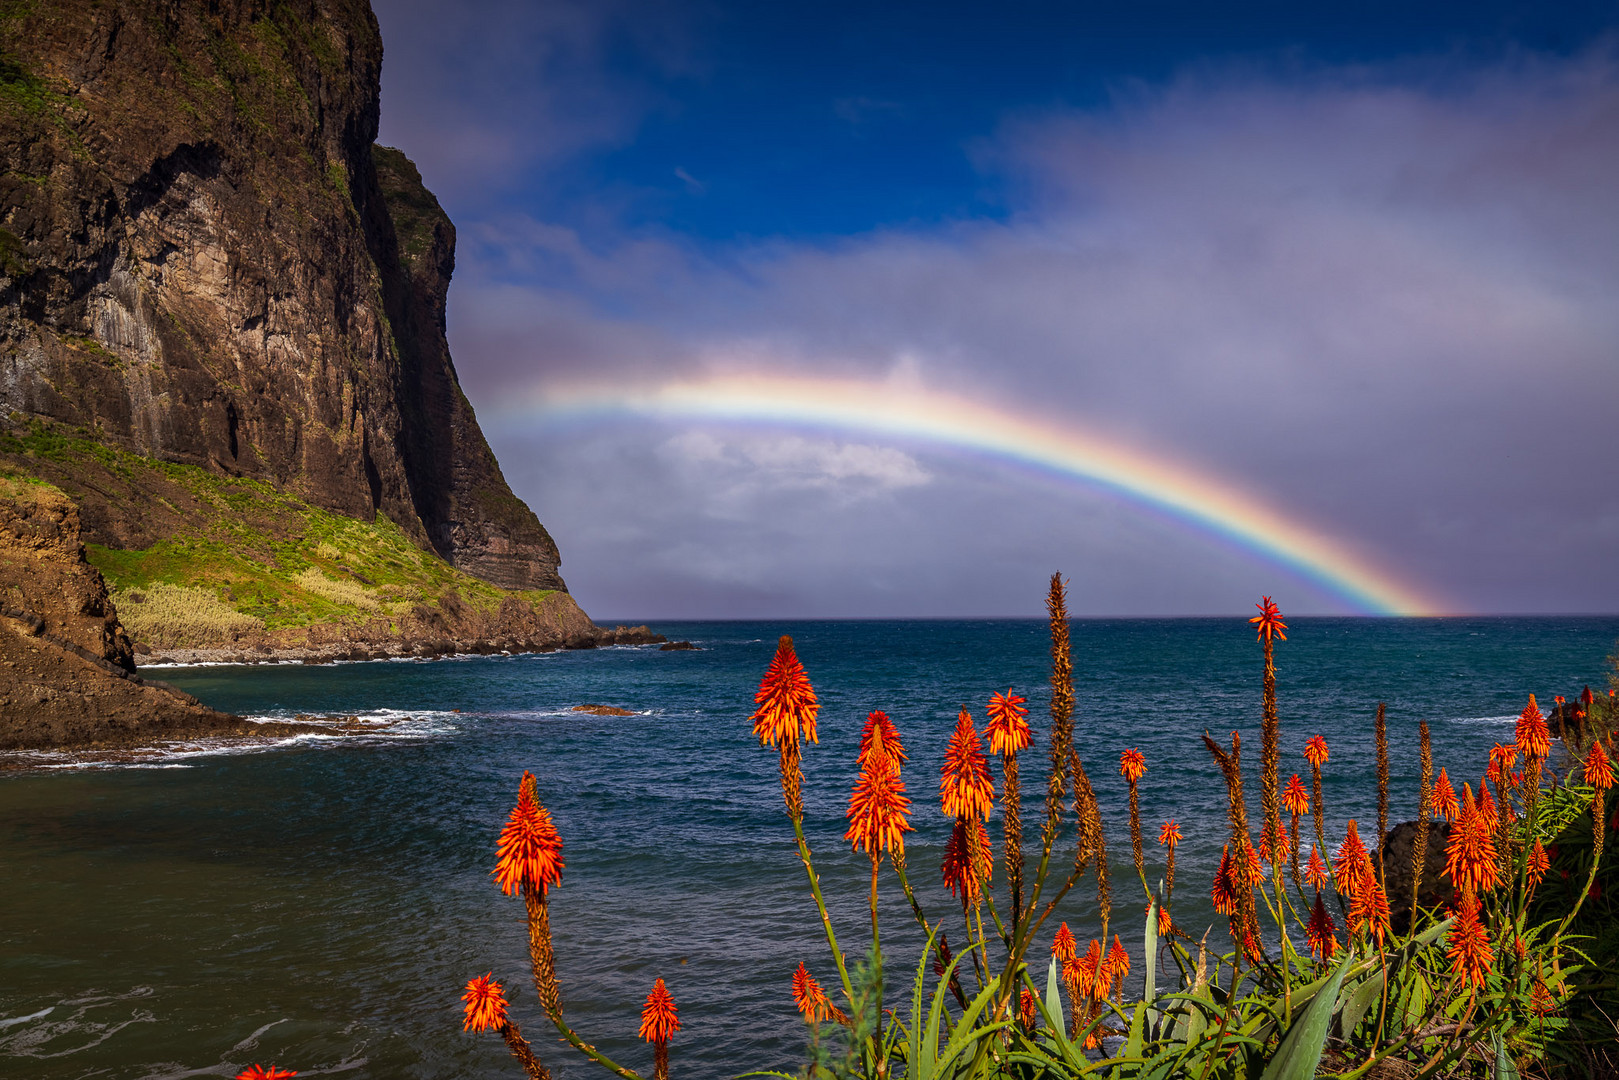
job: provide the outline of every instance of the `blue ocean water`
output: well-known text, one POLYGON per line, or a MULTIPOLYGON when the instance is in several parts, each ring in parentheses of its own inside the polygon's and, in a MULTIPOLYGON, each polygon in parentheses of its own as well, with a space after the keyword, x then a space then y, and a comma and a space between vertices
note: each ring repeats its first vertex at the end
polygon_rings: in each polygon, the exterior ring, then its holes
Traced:
MULTIPOLYGON (((298 740, 270 750, 178 756, 139 767, 69 768, 0 775, 0 1076, 34 1078, 231 1076, 255 1060, 318 1075, 427 1078, 520 1076, 497 1037, 461 1033, 458 991, 469 977, 491 971, 513 991, 513 1013, 557 1077, 585 1076, 585 1064, 556 1048, 528 981, 522 905, 491 883, 494 839, 529 768, 564 838, 567 869, 551 905, 565 1003, 580 1033, 632 1067, 650 1069, 650 1052, 634 1038, 640 1004, 660 974, 681 1006, 675 1075, 710 1077, 801 1065, 805 1038, 789 998, 789 974, 802 959, 829 989, 837 983, 782 808, 774 758, 749 735, 751 695, 781 633, 791 633, 822 701, 819 744, 805 751, 807 828, 846 953, 864 952, 866 865, 841 840, 860 724, 877 707, 895 719, 912 757, 904 776, 916 805, 908 858, 929 913, 955 911, 936 874, 949 824, 937 807, 938 760, 962 705, 981 722, 988 694, 1011 687, 1029 698, 1037 735, 1022 767, 1031 820, 1044 774, 1048 628, 1035 620, 664 624, 657 629, 701 646, 690 653, 643 647, 541 655, 325 666, 171 668, 161 674, 216 707, 254 716, 345 713, 399 721, 376 737, 298 740), (584 702, 624 706, 634 715, 614 718, 571 711, 584 702)), ((1324 733, 1331 748, 1325 792, 1334 843, 1349 816, 1375 822, 1371 721, 1378 701, 1387 702, 1396 821, 1413 816, 1418 720, 1432 724, 1437 764, 1474 781, 1527 698, 1603 688, 1619 618, 1297 619, 1276 651, 1285 772, 1301 770, 1304 739, 1324 733)), ((1150 875, 1163 872, 1156 826, 1169 815, 1182 821, 1177 920, 1196 929, 1215 922, 1204 898, 1223 830, 1224 788, 1198 736, 1241 731, 1250 774, 1257 776, 1261 657, 1250 626, 1238 619, 1075 621, 1076 742, 1103 803, 1114 870, 1115 928, 1138 955, 1142 897, 1133 880, 1119 752, 1136 745, 1149 762, 1141 788, 1150 875)), ((900 995, 921 944, 890 871, 884 870, 884 943, 900 995)), ((1098 927, 1088 879, 1059 910, 1083 940, 1098 927)))

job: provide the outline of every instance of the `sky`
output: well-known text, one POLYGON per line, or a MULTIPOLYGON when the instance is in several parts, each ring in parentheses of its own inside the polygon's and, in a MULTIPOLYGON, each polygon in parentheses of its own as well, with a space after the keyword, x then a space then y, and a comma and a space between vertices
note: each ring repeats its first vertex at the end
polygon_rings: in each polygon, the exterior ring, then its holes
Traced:
POLYGON ((568 588, 595 619, 1038 616, 1051 572, 1068 577, 1078 615, 1237 615, 1268 594, 1288 613, 1615 613, 1619 599, 1619 3, 815 4, 374 0, 385 46, 380 140, 409 154, 459 229, 448 329, 459 376, 511 484, 559 541, 568 588))

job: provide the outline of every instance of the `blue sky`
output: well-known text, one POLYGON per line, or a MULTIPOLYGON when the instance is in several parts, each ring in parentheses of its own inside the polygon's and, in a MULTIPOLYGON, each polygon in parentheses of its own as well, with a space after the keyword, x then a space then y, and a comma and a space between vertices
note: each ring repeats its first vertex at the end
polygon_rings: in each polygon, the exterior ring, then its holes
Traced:
POLYGON ((560 540, 569 586, 596 617, 1034 614, 1049 570, 1073 573, 1080 611, 1187 615, 1238 610, 1265 591, 1293 610, 1351 611, 1340 595, 1113 497, 942 448, 837 432, 631 419, 565 422, 509 406, 552 385, 671 380, 737 370, 895 380, 1033 411, 1200 467, 1309 523, 1462 611, 1619 611, 1619 490, 1602 416, 1619 404, 1619 195, 1618 4, 1114 5, 377 3, 385 46, 382 139, 416 159, 461 234, 449 319, 458 369, 512 482, 560 540))

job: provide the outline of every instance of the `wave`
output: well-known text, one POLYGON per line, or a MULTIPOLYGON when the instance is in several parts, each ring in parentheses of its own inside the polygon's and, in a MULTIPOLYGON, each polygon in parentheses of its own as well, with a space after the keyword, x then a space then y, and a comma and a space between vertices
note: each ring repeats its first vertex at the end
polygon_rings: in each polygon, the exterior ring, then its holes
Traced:
POLYGON ((473 715, 441 710, 403 710, 383 708, 340 717, 311 717, 306 715, 274 714, 243 716, 246 723, 264 725, 294 722, 311 729, 292 734, 238 735, 157 741, 148 746, 103 750, 72 749, 16 751, 0 756, 0 760, 35 769, 132 769, 189 768, 196 759, 296 748, 312 749, 354 744, 379 745, 402 741, 416 741, 453 734, 463 729, 473 715))

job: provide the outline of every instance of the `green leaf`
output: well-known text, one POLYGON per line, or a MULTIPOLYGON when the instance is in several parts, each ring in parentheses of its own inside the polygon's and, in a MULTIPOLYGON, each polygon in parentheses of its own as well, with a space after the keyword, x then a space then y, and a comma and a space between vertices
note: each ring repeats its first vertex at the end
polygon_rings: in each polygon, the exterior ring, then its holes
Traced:
POLYGON ((1342 1038, 1349 1039, 1380 995, 1384 982, 1384 974, 1379 970, 1357 985, 1348 996, 1340 1015, 1339 1033, 1342 1038))
POLYGON ((1319 1064, 1339 990, 1351 959, 1346 956, 1323 990, 1314 998, 1305 1012, 1289 1029, 1276 1053, 1262 1074, 1262 1080, 1313 1080, 1319 1064))
POLYGON ((1508 1054, 1504 1043, 1499 1032, 1492 1032, 1492 1041, 1495 1052, 1494 1080, 1520 1080, 1520 1074, 1513 1060, 1508 1054))
POLYGON ((1151 900, 1147 914, 1144 941, 1145 982, 1143 1000, 1150 1004, 1156 1000, 1155 987, 1155 980, 1157 964, 1157 942, 1158 903, 1155 895, 1151 900))

